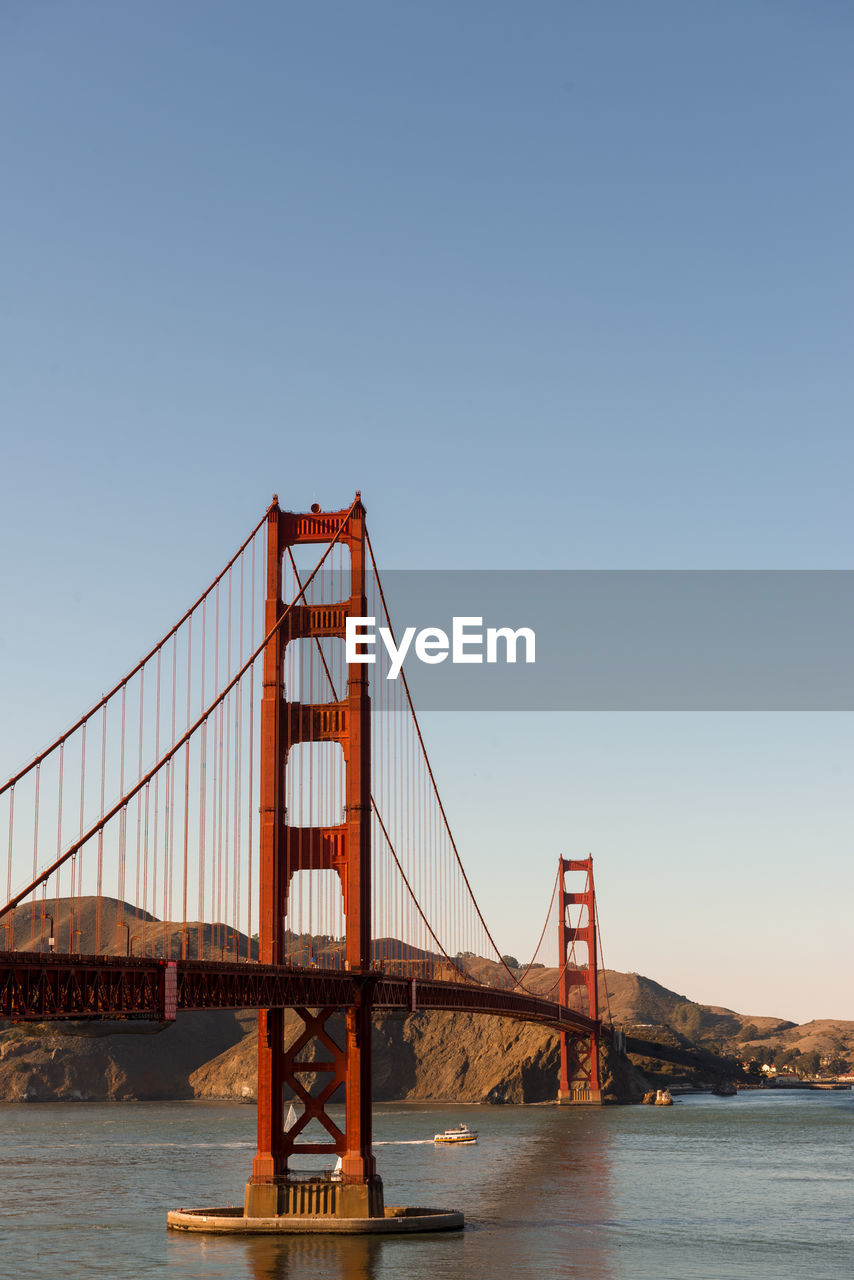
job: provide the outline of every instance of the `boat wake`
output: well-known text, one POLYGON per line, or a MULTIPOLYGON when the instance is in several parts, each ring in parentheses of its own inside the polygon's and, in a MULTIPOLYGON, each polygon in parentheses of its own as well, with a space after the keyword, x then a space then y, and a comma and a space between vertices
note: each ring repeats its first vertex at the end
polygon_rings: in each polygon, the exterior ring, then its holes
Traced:
POLYGON ((398 1145, 433 1145, 433 1139, 420 1139, 416 1140, 388 1140, 374 1141, 372 1146, 398 1145))

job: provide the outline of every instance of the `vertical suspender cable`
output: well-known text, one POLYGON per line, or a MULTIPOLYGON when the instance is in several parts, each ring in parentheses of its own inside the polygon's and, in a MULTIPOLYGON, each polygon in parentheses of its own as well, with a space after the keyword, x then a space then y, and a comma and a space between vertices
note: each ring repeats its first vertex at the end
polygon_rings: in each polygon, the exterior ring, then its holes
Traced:
MULTIPOLYGON (((120 828, 117 896, 119 903, 118 909, 122 922, 125 918, 125 847, 123 821, 120 821, 120 828)), ((121 713, 120 779, 119 786, 119 795, 124 796, 125 751, 126 747, 126 701, 127 685, 122 688, 121 713)))
MULTIPOLYGON (((188 874, 189 828, 190 766, 190 739, 188 738, 185 749, 184 808, 183 863, 181 957, 188 958, 189 953, 188 928, 188 874)), ((192 722, 191 705, 192 681, 192 616, 188 623, 187 664, 187 730, 189 731, 192 722)))
MULTIPOLYGON (((170 762, 168 774, 169 792, 169 825, 167 867, 168 877, 167 917, 171 927, 174 923, 173 906, 174 874, 174 835, 176 802, 175 787, 175 763, 174 758, 170 762)), ((173 639, 172 668, 171 745, 175 745, 176 738, 177 696, 177 632, 173 639)))
MULTIPOLYGON (((226 763, 224 779, 225 806, 224 855, 224 897, 222 919, 221 959, 227 944, 228 932, 228 921, 230 917, 230 896, 232 892, 229 873, 231 801, 230 781, 232 776, 231 741, 231 726, 230 711, 233 700, 237 695, 237 689, 227 697, 223 706, 224 731, 226 744, 226 763)), ((230 680, 232 671, 233 589, 232 573, 230 572, 227 579, 226 669, 226 681, 230 680)))
MULTIPOLYGON (((57 818, 57 860, 62 852, 62 815, 64 771, 64 754, 65 744, 61 743, 59 750, 59 766, 58 789, 57 818)), ((54 936, 58 937, 59 932, 58 923, 61 879, 61 867, 57 872, 55 890, 54 921, 54 936)))
MULTIPOLYGON (((152 879, 151 898, 154 915, 157 911, 158 869, 159 794, 160 770, 154 776, 154 822, 152 852, 152 879)), ((156 675, 155 716, 155 759, 160 759, 161 705, 161 677, 162 673, 161 652, 158 650, 156 675)), ((165 940, 165 923, 161 923, 161 955, 166 955, 165 940)))
MULTIPOLYGON (((244 686, 242 681, 238 688, 239 717, 238 728, 240 746, 237 791, 236 847, 238 851, 238 856, 235 871, 236 894, 235 899, 234 935, 235 941, 235 960, 240 958, 239 934, 240 916, 240 885, 242 881, 242 859, 243 841, 242 836, 243 800, 243 741, 244 727, 243 696, 244 686)), ((243 668, 245 621, 245 557, 241 557, 240 566, 240 594, 238 635, 239 639, 239 648, 238 665, 243 668)))
MULTIPOLYGON (((141 914, 140 892, 141 888, 141 860, 143 796, 140 792, 136 799, 137 815, 135 894, 134 898, 137 927, 140 928, 140 921, 145 918, 141 914)), ((139 728, 138 757, 138 776, 142 777, 143 769, 143 737, 144 715, 144 681, 145 671, 144 666, 140 673, 139 728)))
MULTIPOLYGON (((218 945, 220 912, 222 903, 221 892, 221 785, 222 775, 221 710, 221 706, 215 715, 213 724, 214 740, 214 766, 212 820, 213 835, 212 846, 213 863, 212 894, 212 901, 214 909, 211 925, 211 950, 218 945)), ((215 642, 214 665, 214 690, 220 689, 220 657, 221 613, 220 606, 221 598, 218 583, 215 594, 215 642)))
MULTIPOLYGON (((12 898, 12 866, 13 846, 15 789, 14 784, 10 788, 9 822, 8 829, 8 857, 7 880, 7 901, 12 898)), ((6 946, 8 950, 15 950, 15 914, 14 908, 10 914, 10 919, 7 923, 7 931, 6 946)))
MULTIPOLYGON (((68 950, 79 953, 79 928, 81 924, 79 917, 81 913, 81 898, 83 894, 83 849, 74 854, 73 863, 77 864, 77 878, 72 869, 72 930, 72 945, 68 950), (77 882, 77 890, 74 890, 74 882, 77 882)), ((83 729, 81 735, 81 828, 78 833, 82 841, 84 825, 86 818, 86 722, 83 722, 83 729)))
MULTIPOLYGON (((37 764, 35 772, 34 822, 33 851, 33 878, 35 879, 37 873, 38 857, 39 798, 40 794, 40 778, 41 764, 37 764)), ((35 935, 36 922, 36 900, 34 895, 32 903, 31 914, 32 934, 35 935)))
MULTIPOLYGON (((97 873, 96 884, 96 916, 95 939, 95 954, 101 954, 103 865, 104 831, 102 825, 98 833, 97 873)), ((105 703, 102 715, 101 768, 100 797, 100 815, 102 822, 106 811, 106 755, 107 733, 107 707, 105 703)))
POLYGON ((146 945, 146 939, 148 919, 148 873, 149 851, 149 822, 150 800, 150 783, 145 785, 144 808, 143 864, 142 909, 142 935, 141 950, 143 955, 147 954, 146 945))
MULTIPOLYGON (((249 671, 250 683, 249 737, 250 747, 248 792, 249 796, 248 860, 248 950, 247 959, 251 959, 252 938, 253 878, 253 833, 255 817, 254 786, 254 753, 255 749, 254 728, 254 705, 255 701, 254 680, 254 660, 249 671)), ((256 541, 253 540, 252 549, 250 628, 250 651, 254 653, 255 647, 255 593, 256 571, 256 541)))
MULTIPOLYGON (((205 887, 206 792, 207 744, 207 723, 205 720, 200 729, 199 792, 199 835, 198 902, 197 959, 204 959, 205 887)), ((206 653, 206 600, 203 605, 200 675, 200 710, 204 711, 205 701, 206 653)))

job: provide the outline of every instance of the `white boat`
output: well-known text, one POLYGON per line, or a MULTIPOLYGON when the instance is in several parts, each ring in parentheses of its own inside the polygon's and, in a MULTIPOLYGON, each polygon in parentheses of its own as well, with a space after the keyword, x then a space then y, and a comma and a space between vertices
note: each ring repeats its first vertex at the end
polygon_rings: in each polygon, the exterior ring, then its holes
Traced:
POLYGON ((470 1130, 466 1124, 462 1123, 454 1127, 447 1129, 443 1132, 434 1136, 434 1143, 456 1144, 469 1143, 477 1142, 478 1136, 476 1131, 470 1130))

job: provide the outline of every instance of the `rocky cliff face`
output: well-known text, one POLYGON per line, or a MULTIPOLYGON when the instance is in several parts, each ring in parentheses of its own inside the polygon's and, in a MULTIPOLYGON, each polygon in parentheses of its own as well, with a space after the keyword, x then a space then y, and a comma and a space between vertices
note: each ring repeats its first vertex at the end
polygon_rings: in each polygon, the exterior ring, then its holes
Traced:
MULTIPOLYGON (((254 1101, 256 1092, 256 1016, 252 1013, 185 1013, 170 1027, 93 1023, 73 1027, 0 1024, 0 1101, 178 1099, 194 1097, 254 1101)), ((537 1026, 494 1017, 434 1012, 377 1016, 374 1026, 374 1093, 377 1100, 544 1102, 557 1098, 559 1055, 557 1036, 537 1026)), ((810 1023, 801 1028, 780 1019, 741 1015, 722 1008, 698 1005, 640 975, 608 971, 600 976, 600 1008, 642 1040, 664 1040, 688 1047, 723 1042, 747 1050, 759 1036, 763 1047, 774 1044, 854 1054, 854 1023, 810 1023)), ((641 1096, 646 1082, 628 1063, 606 1055, 602 1066, 606 1096, 628 1100, 641 1096)), ((546 993, 554 991, 556 970, 536 969, 526 976, 526 987, 546 993)), ((286 1037, 301 1025, 294 1011, 286 1012, 286 1037)), ((329 1023, 338 1042, 342 1043, 343 1023, 329 1023)))
POLYGON ((9 1026, 0 1032, 0 1100, 9 1102, 162 1100, 194 1097, 189 1077, 199 1066, 243 1038, 247 1029, 247 1016, 228 1013, 187 1013, 174 1024, 163 1029, 155 1025, 127 1023, 66 1027, 57 1023, 9 1026))
MULTIPOLYGON (((73 1034, 49 1024, 28 1030, 13 1026, 0 1033, 0 1099, 7 1101, 108 1101, 198 1098, 255 1101, 257 1037, 254 1014, 183 1014, 174 1026, 147 1034, 103 1034, 73 1034)), ((460 1014, 423 1012, 375 1019, 373 1038, 375 1099, 512 1103, 552 1101, 557 1095, 559 1060, 558 1036, 535 1026, 497 1018, 460 1014)), ((615 1080, 606 1057, 604 1082, 612 1097, 631 1098, 642 1094, 644 1085, 625 1065, 615 1080)), ((342 1043, 343 1020, 331 1020, 330 1031, 342 1043)), ((296 1014, 287 1012, 286 1035, 299 1026, 296 1014)), ((311 1044, 304 1056, 312 1057, 311 1044)))
MULTIPOLYGON (((557 1093, 559 1054, 557 1037, 534 1026, 491 1017, 433 1012, 375 1019, 373 1038, 374 1096, 377 1101, 412 1100, 527 1102, 555 1100, 557 1093)), ((255 1038, 252 1033, 191 1074, 190 1083, 195 1096, 210 1098, 254 1098, 256 1085, 255 1038)), ((333 1035, 340 1043, 343 1024, 329 1023, 333 1035)))

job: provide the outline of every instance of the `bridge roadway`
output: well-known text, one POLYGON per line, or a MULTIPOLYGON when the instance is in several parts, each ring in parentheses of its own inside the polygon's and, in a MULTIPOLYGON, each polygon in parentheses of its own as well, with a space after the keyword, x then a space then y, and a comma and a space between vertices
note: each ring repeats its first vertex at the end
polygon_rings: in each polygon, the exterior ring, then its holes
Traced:
POLYGON ((359 1005, 367 995, 375 1009, 410 1011, 428 1009, 500 1015, 590 1037, 597 1023, 580 1012, 528 993, 427 978, 408 978, 375 971, 355 971, 263 965, 253 962, 226 962, 0 951, 0 1017, 22 1022, 91 1018, 120 1018, 171 1021, 180 1011, 285 1007, 327 1008, 359 1005))

